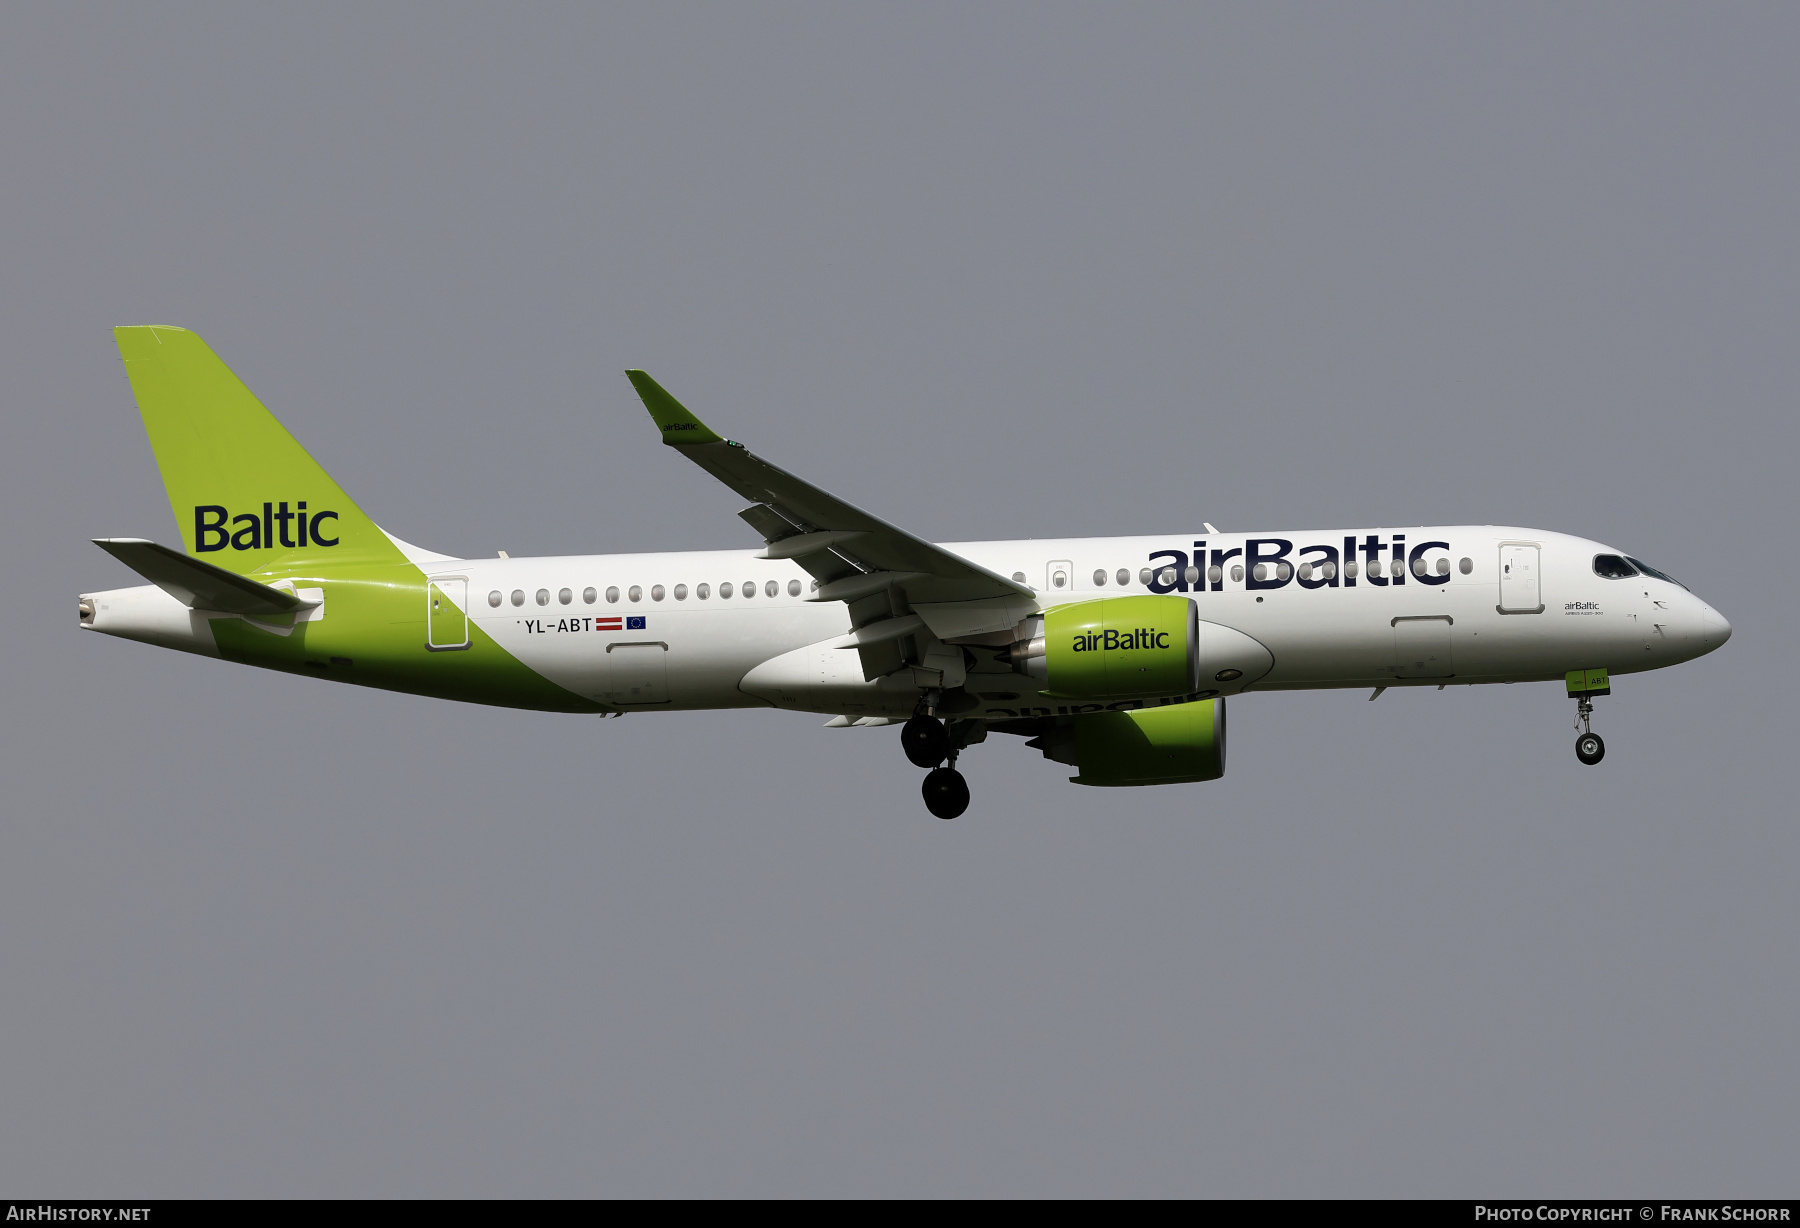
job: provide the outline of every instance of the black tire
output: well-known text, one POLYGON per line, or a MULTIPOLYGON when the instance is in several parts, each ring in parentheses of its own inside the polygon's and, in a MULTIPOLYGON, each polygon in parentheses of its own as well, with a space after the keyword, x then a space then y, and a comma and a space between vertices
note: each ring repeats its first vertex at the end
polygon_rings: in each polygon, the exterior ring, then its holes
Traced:
POLYGON ((949 738, 943 722, 933 717, 924 715, 916 715, 903 726, 901 737, 904 752, 911 763, 920 768, 935 768, 947 758, 949 751, 949 738))
POLYGON ((961 773, 952 768, 936 768, 928 774, 923 783, 921 792, 928 810, 936 817, 947 820, 956 818, 967 810, 970 800, 970 791, 961 773))
POLYGON ((1597 764, 1604 758, 1605 746, 1602 738, 1598 734, 1586 733, 1577 737, 1576 750, 1577 758, 1582 764, 1591 766, 1597 764))

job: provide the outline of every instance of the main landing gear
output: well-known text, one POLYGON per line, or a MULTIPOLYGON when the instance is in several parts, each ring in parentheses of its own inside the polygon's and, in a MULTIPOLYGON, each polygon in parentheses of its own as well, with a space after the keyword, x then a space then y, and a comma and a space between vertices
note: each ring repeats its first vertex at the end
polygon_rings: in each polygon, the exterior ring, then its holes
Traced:
POLYGON ((917 767, 934 769, 948 757, 950 750, 948 733, 942 721, 931 715, 917 714, 905 723, 901 733, 902 746, 907 758, 917 767))
POLYGON ((966 811, 970 802, 970 791, 962 774, 953 767, 936 767, 926 777, 920 789, 928 810, 936 817, 947 820, 956 818, 966 811))
MULTIPOLYGON (((963 776, 954 765, 965 740, 959 735, 967 731, 959 728, 954 735, 939 718, 927 711, 920 711, 902 727, 901 741, 905 754, 915 766, 931 769, 922 784, 921 792, 927 808, 933 816, 947 820, 956 818, 967 810, 971 794, 963 776)), ((971 722, 958 722, 959 727, 971 722)))

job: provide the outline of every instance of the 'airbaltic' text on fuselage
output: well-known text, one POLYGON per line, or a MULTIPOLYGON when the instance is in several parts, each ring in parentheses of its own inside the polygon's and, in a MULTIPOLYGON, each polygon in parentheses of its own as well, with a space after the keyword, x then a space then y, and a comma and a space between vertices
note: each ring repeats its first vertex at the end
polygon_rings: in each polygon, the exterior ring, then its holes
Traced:
POLYGON ((1249 590, 1275 590, 1296 582, 1302 589, 1353 588, 1360 582, 1379 587, 1402 586, 1410 581, 1433 586, 1449 583, 1449 542, 1423 541, 1408 547, 1405 534, 1393 534, 1389 543, 1378 533, 1344 536, 1342 545, 1316 544, 1296 548, 1289 538, 1248 538, 1242 547, 1208 549, 1207 540, 1194 540, 1192 553, 1182 549, 1162 549, 1148 553, 1152 576, 1147 588, 1154 593, 1225 591, 1227 577, 1249 590), (1364 563, 1356 565, 1359 553, 1364 563))

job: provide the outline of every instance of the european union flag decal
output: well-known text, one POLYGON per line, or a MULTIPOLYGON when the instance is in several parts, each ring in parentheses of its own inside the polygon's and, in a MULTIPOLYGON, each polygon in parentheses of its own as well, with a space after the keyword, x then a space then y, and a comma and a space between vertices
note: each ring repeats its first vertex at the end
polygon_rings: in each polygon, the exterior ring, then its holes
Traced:
POLYGON ((625 621, 625 630, 642 630, 646 629, 646 616, 628 616, 625 621))

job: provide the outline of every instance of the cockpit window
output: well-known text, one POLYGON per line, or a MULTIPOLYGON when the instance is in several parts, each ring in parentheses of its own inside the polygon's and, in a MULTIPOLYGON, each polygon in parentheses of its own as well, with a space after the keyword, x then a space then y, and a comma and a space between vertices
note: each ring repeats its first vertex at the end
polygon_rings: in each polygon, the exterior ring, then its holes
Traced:
POLYGON ((1596 575, 1606 578, 1629 578, 1638 574, 1637 570, 1622 556, 1610 554, 1598 554, 1593 561, 1593 569, 1596 575))
POLYGON ((1668 575, 1646 564, 1640 560, 1628 556, 1627 561, 1633 565, 1642 573, 1686 589, 1687 587, 1679 581, 1668 575))

